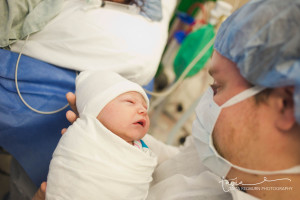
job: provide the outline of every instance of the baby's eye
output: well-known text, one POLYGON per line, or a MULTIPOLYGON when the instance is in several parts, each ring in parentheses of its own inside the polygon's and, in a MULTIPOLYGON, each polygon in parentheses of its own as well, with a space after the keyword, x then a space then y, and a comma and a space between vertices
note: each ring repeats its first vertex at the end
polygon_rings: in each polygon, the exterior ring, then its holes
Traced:
POLYGON ((130 99, 126 99, 128 100, 124 100, 129 103, 134 104, 134 101, 130 99))

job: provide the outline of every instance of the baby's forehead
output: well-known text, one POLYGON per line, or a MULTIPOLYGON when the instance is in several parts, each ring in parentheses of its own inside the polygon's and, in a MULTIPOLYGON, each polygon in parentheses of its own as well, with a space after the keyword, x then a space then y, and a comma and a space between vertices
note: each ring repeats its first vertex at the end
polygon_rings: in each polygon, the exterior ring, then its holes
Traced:
POLYGON ((115 99, 120 98, 130 97, 139 99, 145 102, 146 104, 146 101, 144 97, 141 93, 134 91, 131 91, 123 93, 116 97, 117 98, 115 99))

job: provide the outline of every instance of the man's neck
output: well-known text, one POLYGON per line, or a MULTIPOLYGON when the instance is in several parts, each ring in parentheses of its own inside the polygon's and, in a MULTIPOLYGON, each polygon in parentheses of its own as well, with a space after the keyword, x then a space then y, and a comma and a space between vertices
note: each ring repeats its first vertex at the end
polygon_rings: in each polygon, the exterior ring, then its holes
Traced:
POLYGON ((257 175, 247 174, 239 171, 239 173, 231 173, 229 179, 235 179, 241 188, 246 192, 251 195, 261 199, 268 200, 296 199, 300 199, 300 175, 295 174, 291 175, 287 174, 287 175, 257 175))
MULTIPOLYGON (((268 200, 268 199, 272 200, 281 199, 298 199, 300 196, 300 176, 298 175, 280 175, 273 176, 275 175, 271 176, 266 176, 262 178, 260 182, 264 182, 261 184, 257 185, 259 189, 257 190, 246 190, 247 193, 252 195, 261 199, 268 200)), ((259 181, 260 180, 258 178, 257 181, 259 181)))

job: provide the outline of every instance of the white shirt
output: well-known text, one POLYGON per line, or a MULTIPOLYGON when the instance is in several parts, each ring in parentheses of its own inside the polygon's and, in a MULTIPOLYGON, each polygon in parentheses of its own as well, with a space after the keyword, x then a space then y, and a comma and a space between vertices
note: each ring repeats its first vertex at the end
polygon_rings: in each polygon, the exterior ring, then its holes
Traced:
POLYGON ((233 190, 227 190, 222 187, 222 179, 211 172, 202 164, 198 156, 198 153, 194 145, 193 138, 188 136, 183 147, 177 148, 166 145, 150 136, 147 136, 143 139, 158 157, 158 166, 155 170, 153 176, 153 181, 149 189, 148 200, 163 199, 172 200, 187 199, 191 200, 195 199, 222 200, 256 200, 258 199, 248 194, 237 189, 233 190))
POLYGON ((237 190, 234 190, 230 192, 232 196, 233 200, 259 200, 259 199, 253 196, 241 191, 236 189, 237 190))

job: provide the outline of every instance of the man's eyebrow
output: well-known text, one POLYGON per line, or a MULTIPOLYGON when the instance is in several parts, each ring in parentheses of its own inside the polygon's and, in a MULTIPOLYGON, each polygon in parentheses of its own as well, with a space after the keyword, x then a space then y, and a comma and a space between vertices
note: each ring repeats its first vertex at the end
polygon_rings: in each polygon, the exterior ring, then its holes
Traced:
POLYGON ((216 70, 213 68, 209 68, 208 72, 210 76, 214 76, 212 75, 216 73, 216 70))

